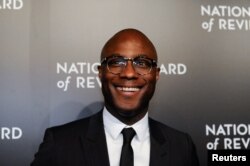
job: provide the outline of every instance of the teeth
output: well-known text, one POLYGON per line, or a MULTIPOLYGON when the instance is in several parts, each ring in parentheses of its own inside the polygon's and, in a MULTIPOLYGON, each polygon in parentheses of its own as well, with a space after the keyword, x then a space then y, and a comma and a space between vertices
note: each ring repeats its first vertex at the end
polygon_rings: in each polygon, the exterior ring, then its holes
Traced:
POLYGON ((117 87, 118 89, 119 90, 127 92, 135 92, 141 90, 139 88, 133 87, 117 87))

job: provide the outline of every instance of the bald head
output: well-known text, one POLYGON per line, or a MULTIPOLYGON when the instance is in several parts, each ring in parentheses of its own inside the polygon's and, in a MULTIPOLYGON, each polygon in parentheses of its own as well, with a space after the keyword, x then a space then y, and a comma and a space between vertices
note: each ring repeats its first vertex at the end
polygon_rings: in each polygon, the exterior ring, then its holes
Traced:
MULTIPOLYGON (((125 49, 134 49, 132 48, 136 47, 141 49, 141 53, 142 55, 145 51, 146 52, 149 54, 148 56, 153 59, 157 60, 157 55, 156 50, 154 46, 147 36, 138 30, 134 29, 126 29, 122 30, 117 33, 107 41, 102 50, 101 55, 101 59, 102 59, 112 54, 120 54, 120 52, 117 52, 118 47, 120 49, 118 50, 125 49)), ((131 51, 132 52, 134 50, 131 50, 131 51)))

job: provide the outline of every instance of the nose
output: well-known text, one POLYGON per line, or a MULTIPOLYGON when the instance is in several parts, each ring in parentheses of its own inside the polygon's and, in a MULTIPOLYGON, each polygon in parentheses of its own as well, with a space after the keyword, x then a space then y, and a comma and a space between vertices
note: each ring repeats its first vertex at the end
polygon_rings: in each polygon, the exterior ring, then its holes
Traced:
POLYGON ((129 62, 128 60, 126 65, 127 66, 125 66, 120 74, 120 77, 124 77, 130 79, 137 78, 138 76, 137 71, 136 73, 135 69, 133 65, 133 62, 129 60, 129 62))

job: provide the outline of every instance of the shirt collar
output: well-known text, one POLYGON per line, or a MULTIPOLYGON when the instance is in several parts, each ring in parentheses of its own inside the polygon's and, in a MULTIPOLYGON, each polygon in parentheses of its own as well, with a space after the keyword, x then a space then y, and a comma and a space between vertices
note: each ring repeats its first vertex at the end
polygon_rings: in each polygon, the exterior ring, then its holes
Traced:
POLYGON ((123 123, 115 117, 108 111, 106 107, 104 107, 103 113, 103 117, 104 127, 105 129, 113 139, 117 139, 123 129, 124 128, 131 127, 135 130, 136 134, 135 138, 136 138, 140 141, 142 141, 148 137, 149 137, 149 132, 148 117, 148 113, 146 113, 144 117, 140 120, 134 124, 130 126, 123 123))

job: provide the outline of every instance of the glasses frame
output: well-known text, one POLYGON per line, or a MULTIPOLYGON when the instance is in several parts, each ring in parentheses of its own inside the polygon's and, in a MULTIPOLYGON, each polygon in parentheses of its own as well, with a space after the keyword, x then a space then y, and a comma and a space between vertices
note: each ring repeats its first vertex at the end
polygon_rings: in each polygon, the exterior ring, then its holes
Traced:
POLYGON ((134 58, 129 58, 119 55, 112 55, 107 57, 106 57, 101 60, 101 64, 102 66, 105 62, 105 66, 106 65, 109 72, 113 74, 118 75, 122 72, 127 65, 129 60, 130 62, 131 60, 134 70, 135 70, 137 74, 141 75, 145 75, 150 73, 152 69, 152 68, 157 67, 157 60, 146 57, 144 56, 146 55, 139 55, 134 58), (138 59, 136 58, 143 58, 148 60, 151 61, 151 65, 152 63, 151 67, 147 73, 143 74, 139 73, 134 66, 134 59, 138 59), (126 63, 121 70, 121 72, 117 73, 115 73, 111 72, 111 71, 108 64, 108 60, 112 58, 116 58, 116 57, 124 59, 126 63))

